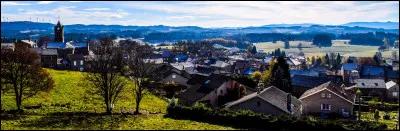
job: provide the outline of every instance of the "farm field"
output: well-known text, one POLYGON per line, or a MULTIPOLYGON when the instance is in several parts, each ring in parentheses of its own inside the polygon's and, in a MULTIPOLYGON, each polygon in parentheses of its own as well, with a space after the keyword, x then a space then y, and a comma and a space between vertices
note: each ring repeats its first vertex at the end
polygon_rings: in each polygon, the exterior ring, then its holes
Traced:
MULTIPOLYGON (((268 42, 255 43, 254 45, 257 47, 257 50, 264 50, 264 52, 271 52, 278 48, 279 48, 287 53, 297 53, 298 51, 298 43, 302 43, 303 51, 303 52, 307 57, 310 56, 317 56, 324 55, 327 53, 332 52, 339 53, 343 56, 347 56, 368 57, 373 57, 374 55, 378 50, 379 46, 364 46, 352 45, 346 44, 350 41, 348 40, 333 40, 332 43, 333 43, 332 47, 325 47, 319 48, 315 45, 311 45, 312 43, 313 42, 295 41, 291 41, 289 42, 290 46, 290 49, 284 49, 284 42, 282 41, 277 41, 276 43, 268 42)), ((399 51, 399 49, 389 49, 391 50, 382 52, 383 57, 387 58, 392 56, 391 55, 392 51, 399 51)))
MULTIPOLYGON (((63 115, 63 113, 70 114, 76 114, 81 112, 98 114, 105 112, 105 107, 99 96, 86 93, 90 90, 82 78, 85 73, 72 71, 61 71, 49 69, 48 70, 55 81, 55 86, 52 91, 38 94, 36 96, 29 98, 22 103, 26 114, 33 114, 31 115, 26 115, 3 117, 1 119, 1 130, 12 129, 23 129, 27 130, 32 129, 75 129, 79 130, 86 129, 91 129, 95 130, 102 129, 184 129, 233 129, 233 128, 210 124, 206 123, 187 120, 177 120, 164 117, 168 103, 167 100, 163 99, 151 94, 144 97, 140 107, 142 115, 136 116, 131 115, 121 116, 120 112, 133 112, 135 108, 135 102, 132 93, 133 86, 129 85, 125 92, 122 94, 122 98, 117 101, 113 110, 116 115, 110 116, 106 116, 96 115, 84 117, 77 115, 63 115), (62 114, 60 115, 53 115, 55 114, 62 114)), ((11 94, 1 94, 1 105, 4 110, 11 110, 16 109, 14 98, 11 94)))

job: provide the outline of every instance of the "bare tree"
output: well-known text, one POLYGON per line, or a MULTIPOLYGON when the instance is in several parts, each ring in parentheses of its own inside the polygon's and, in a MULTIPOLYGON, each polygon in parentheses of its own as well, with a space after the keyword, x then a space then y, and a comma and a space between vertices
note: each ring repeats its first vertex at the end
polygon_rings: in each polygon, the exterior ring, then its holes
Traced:
POLYGON ((86 69, 89 71, 84 79, 88 80, 90 85, 96 89, 95 94, 101 95, 103 99, 106 106, 106 110, 107 114, 111 114, 114 103, 118 100, 120 94, 123 90, 126 84, 126 82, 121 75, 123 57, 121 48, 116 46, 115 42, 111 38, 105 37, 101 38, 97 46, 94 46, 93 53, 94 55, 89 57, 86 63, 86 69))
POLYGON ((15 96, 16 103, 18 110, 21 110, 22 101, 42 91, 48 91, 54 87, 54 82, 46 70, 42 69, 41 64, 34 61, 39 58, 38 54, 32 50, 31 50, 25 45, 19 45, 17 44, 14 50, 1 50, 1 78, 2 90, 4 86, 4 91, 12 90, 15 96))
POLYGON ((38 47, 42 47, 44 45, 49 43, 47 42, 51 42, 52 40, 50 36, 41 36, 39 39, 38 44, 37 42, 38 47))
POLYGON ((136 114, 140 114, 139 109, 140 103, 143 97, 149 92, 149 88, 151 88, 149 85, 155 81, 153 81, 157 76, 155 62, 150 60, 149 58, 151 57, 152 53, 152 48, 148 45, 130 45, 132 46, 127 46, 125 49, 127 55, 127 59, 126 61, 127 67, 128 67, 125 75, 129 77, 134 83, 134 90, 133 88, 136 104, 136 109, 134 113, 136 114))

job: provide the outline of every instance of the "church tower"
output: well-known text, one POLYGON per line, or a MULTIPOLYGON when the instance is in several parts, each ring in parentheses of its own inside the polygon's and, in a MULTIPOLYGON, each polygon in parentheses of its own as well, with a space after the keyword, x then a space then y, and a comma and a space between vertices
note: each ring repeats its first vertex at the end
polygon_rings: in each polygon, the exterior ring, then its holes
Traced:
POLYGON ((54 42, 64 42, 64 29, 63 27, 65 26, 61 25, 61 24, 59 20, 58 21, 58 22, 56 26, 54 28, 54 36, 55 34, 54 38, 54 42))

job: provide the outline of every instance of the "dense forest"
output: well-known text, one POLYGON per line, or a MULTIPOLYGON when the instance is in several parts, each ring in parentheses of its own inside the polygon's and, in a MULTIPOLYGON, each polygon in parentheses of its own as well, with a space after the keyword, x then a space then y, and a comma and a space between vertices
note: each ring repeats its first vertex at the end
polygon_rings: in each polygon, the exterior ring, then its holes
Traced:
POLYGON ((379 46, 383 45, 383 39, 386 38, 389 40, 389 44, 392 45, 393 45, 394 41, 399 39, 399 34, 381 32, 377 32, 373 33, 374 32, 370 32, 368 33, 354 33, 350 34, 350 33, 343 34, 338 36, 338 39, 350 39, 350 44, 355 45, 366 45, 375 46, 379 46))

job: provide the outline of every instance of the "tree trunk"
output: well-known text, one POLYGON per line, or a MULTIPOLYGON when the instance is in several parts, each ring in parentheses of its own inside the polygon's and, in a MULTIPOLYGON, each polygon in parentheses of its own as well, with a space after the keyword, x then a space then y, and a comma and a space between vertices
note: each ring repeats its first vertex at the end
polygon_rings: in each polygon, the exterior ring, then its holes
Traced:
POLYGON ((106 110, 106 114, 111 114, 112 109, 109 107, 111 106, 109 101, 107 97, 105 98, 106 110))
POLYGON ((19 97, 18 85, 15 83, 12 85, 14 86, 14 90, 16 103, 18 110, 18 111, 21 110, 21 105, 19 101, 20 99, 19 100, 20 95, 19 97))
POLYGON ((135 114, 140 114, 139 111, 140 100, 138 98, 136 101, 136 109, 134 113, 135 114))

